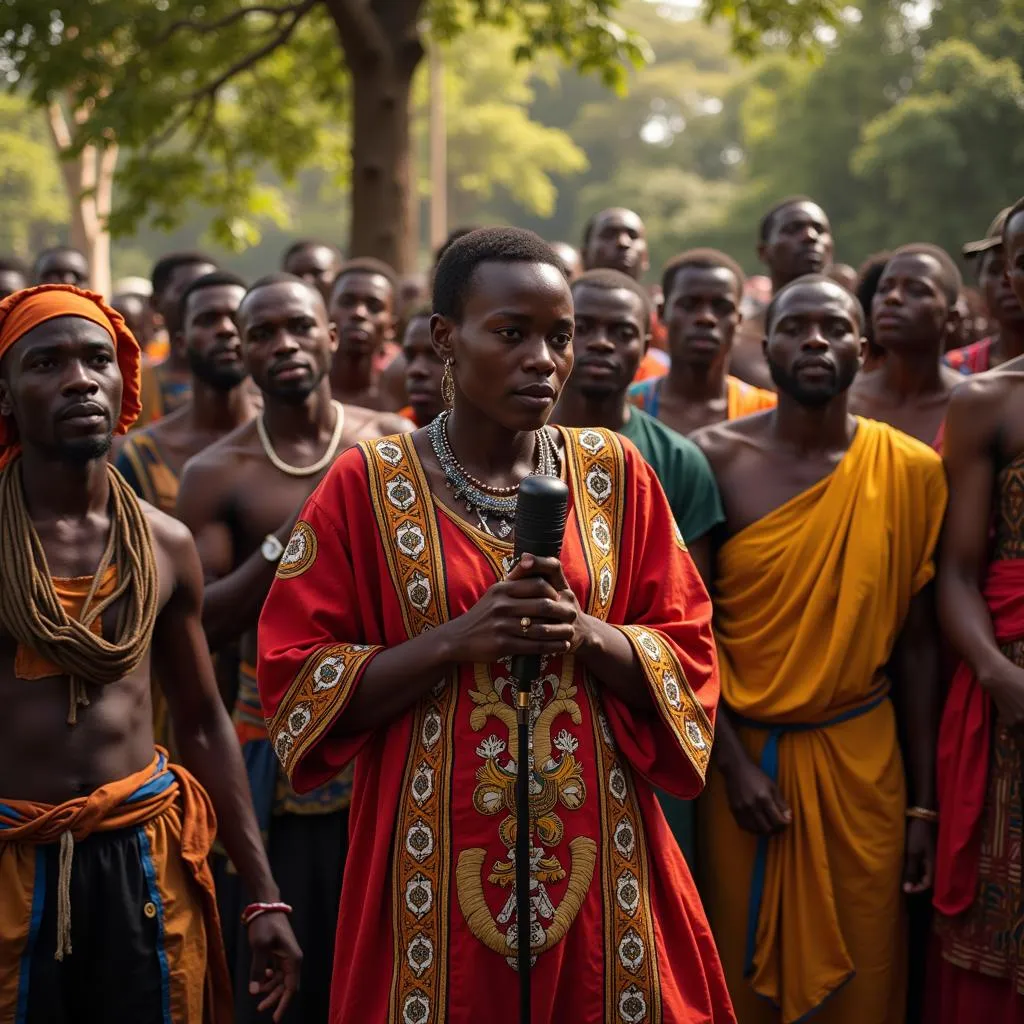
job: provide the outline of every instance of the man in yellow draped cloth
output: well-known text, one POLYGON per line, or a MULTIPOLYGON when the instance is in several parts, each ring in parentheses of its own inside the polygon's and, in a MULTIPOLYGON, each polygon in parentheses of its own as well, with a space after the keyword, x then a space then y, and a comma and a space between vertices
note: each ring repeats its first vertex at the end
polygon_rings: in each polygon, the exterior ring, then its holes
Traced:
POLYGON ((15 293, 0 303, 0 518, 5 533, 0 580, 0 807, 0 1021, 9 1024, 76 1020, 229 1024, 232 1006, 208 857, 219 815, 221 836, 260 902, 247 909, 254 955, 250 991, 279 1015, 295 994, 300 954, 265 858, 233 729, 215 684, 200 621, 203 579, 195 547, 186 528, 136 497, 106 459, 115 433, 124 433, 138 414, 140 349, 119 315, 95 294, 52 283, 15 293), (150 702, 151 662, 161 669, 183 760, 198 776, 169 763, 166 751, 154 746, 150 702))
POLYGON ((863 357, 863 318, 857 300, 825 276, 804 277, 781 289, 767 309, 765 354, 780 396, 778 408, 694 434, 716 473, 726 514, 711 579, 722 682, 720 725, 706 794, 698 811, 701 855, 709 870, 702 891, 741 1023, 791 1024, 813 1013, 825 1024, 901 1024, 905 1018, 905 956, 903 896, 930 886, 934 847, 934 753, 937 728, 939 677, 932 579, 933 555, 947 498, 941 461, 929 447, 883 424, 849 415, 846 396, 863 357), (896 732, 899 717, 907 749, 906 772, 896 732))

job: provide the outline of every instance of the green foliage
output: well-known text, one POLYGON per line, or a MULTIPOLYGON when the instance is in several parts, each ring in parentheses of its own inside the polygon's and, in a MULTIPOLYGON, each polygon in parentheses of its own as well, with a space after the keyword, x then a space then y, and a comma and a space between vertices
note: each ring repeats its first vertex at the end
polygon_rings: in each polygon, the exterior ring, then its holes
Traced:
POLYGON ((704 15, 708 22, 721 18, 730 24, 735 51, 745 57, 752 57, 762 52, 766 44, 786 49, 793 53, 804 53, 815 50, 824 31, 833 31, 840 26, 843 8, 848 5, 836 0, 739 0, 705 0, 704 15))
POLYGON ((42 117, 21 94, 0 95, 0 251, 28 260, 35 250, 56 240, 60 227, 67 222, 68 209, 58 163, 42 117))
MULTIPOLYGON (((474 27, 445 47, 444 61, 450 221, 455 224, 474 217, 478 209, 499 195, 522 211, 541 217, 551 216, 557 193, 552 173, 570 177, 587 168, 586 154, 564 131, 532 121, 528 112, 535 95, 530 80, 544 69, 535 63, 532 67, 515 60, 511 32, 494 27, 474 27)), ((426 137, 426 68, 422 69, 417 87, 419 136, 426 137)), ((429 181, 421 175, 421 193, 429 195, 429 181)), ((420 164, 424 172, 428 169, 425 160, 420 164)))
MULTIPOLYGON (((234 0, 93 0, 89 3, 40 4, 37 0, 6 0, 0 4, 0 63, 40 107, 57 95, 86 115, 76 127, 76 146, 116 138, 121 148, 110 228, 115 237, 128 235, 148 219, 159 230, 170 231, 197 204, 211 210, 210 234, 220 245, 237 251, 258 242, 263 226, 293 224, 296 212, 290 199, 300 171, 314 171, 334 191, 347 188, 350 169, 350 83, 331 7, 381 8, 374 16, 394 18, 396 7, 387 0, 358 4, 350 0, 286 0, 241 4, 234 0)), ((477 24, 494 25, 523 67, 522 88, 530 62, 549 50, 617 89, 625 83, 625 68, 644 61, 644 44, 611 20, 619 0, 557 0, 553 2, 465 0, 434 0, 426 10, 437 37, 454 43, 477 24)), ((546 170, 554 164, 570 171, 584 166, 584 156, 563 137, 530 125, 520 102, 475 111, 476 125, 465 115, 459 130, 497 148, 518 141, 527 144, 514 181, 505 165, 470 155, 460 173, 468 192, 485 196, 502 189, 541 213, 554 202, 546 170)))
POLYGON ((1011 59, 990 60, 968 41, 952 40, 937 45, 926 57, 913 88, 901 102, 869 123, 864 130, 862 144, 853 155, 852 167, 879 198, 878 209, 900 210, 898 222, 875 216, 867 221, 876 237, 889 246, 911 239, 935 241, 956 254, 964 241, 978 235, 1000 206, 1014 202, 1020 183, 1007 180, 1007 169, 1024 167, 1024 83, 1019 66, 1011 59))

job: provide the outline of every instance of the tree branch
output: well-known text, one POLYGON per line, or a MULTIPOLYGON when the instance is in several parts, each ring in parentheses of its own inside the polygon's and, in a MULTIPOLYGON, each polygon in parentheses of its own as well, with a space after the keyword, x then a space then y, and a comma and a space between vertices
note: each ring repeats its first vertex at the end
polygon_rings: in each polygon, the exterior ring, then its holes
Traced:
POLYGON ((362 59, 369 61, 385 56, 388 51, 388 41, 380 22, 365 0, 323 0, 337 28, 346 57, 350 65, 357 63, 362 59))
POLYGON ((63 110, 59 102, 55 99, 51 99, 47 105, 47 117, 52 139, 59 153, 66 151, 71 147, 71 136, 63 110))
POLYGON ((174 22, 151 43, 155 47, 167 43, 174 34, 183 29, 190 29, 195 32, 202 34, 218 31, 229 26, 251 14, 256 13, 270 14, 279 22, 281 18, 290 13, 295 13, 305 6, 301 1, 281 6, 269 4, 256 4, 242 7, 218 20, 207 23, 196 22, 190 19, 182 19, 174 22))
POLYGON ((171 138, 196 112, 205 100, 215 106, 218 92, 231 80, 257 64, 264 58, 286 43, 305 14, 309 12, 320 0, 303 0, 293 6, 293 14, 289 22, 264 44, 231 66, 214 79, 197 89, 183 101, 187 105, 183 113, 173 119, 164 131, 146 146, 146 153, 152 153, 171 138))

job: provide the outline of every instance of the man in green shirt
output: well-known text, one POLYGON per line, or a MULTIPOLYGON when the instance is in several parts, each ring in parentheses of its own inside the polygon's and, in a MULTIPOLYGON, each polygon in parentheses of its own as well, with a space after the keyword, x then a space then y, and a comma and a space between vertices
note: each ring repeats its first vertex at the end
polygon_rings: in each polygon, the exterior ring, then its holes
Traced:
POLYGON ((643 288, 625 274, 611 269, 595 269, 582 274, 571 286, 575 305, 574 368, 552 417, 554 422, 573 427, 593 426, 614 429, 632 441, 656 473, 697 568, 703 577, 709 564, 710 530, 725 519, 713 473, 704 455, 694 443, 627 402, 627 391, 650 339, 651 302, 643 288))
MULTIPOLYGON (((616 430, 633 443, 657 474, 698 571, 705 580, 710 566, 710 531, 725 518, 715 479, 707 459, 694 443, 627 402, 626 393, 649 342, 652 310, 650 300, 643 288, 623 273, 609 269, 595 269, 584 273, 571 284, 575 306, 574 367, 552 416, 554 422, 573 427, 595 426, 616 430)), ((671 830, 693 871, 696 867, 693 803, 658 793, 671 830)))

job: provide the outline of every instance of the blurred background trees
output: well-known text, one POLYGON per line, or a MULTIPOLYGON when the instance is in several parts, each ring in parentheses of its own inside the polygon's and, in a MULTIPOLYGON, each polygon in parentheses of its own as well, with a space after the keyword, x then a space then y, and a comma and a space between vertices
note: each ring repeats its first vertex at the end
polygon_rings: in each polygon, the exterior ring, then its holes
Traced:
POLYGON ((104 13, 70 41, 76 59, 53 69, 68 31, 33 0, 8 0, 0 9, 3 68, 15 91, 0 104, 0 199, 7 250, 24 253, 69 234, 69 189, 49 142, 43 99, 59 96, 81 141, 120 146, 111 217, 114 273, 145 272, 156 254, 172 246, 208 244, 244 274, 276 262, 287 237, 309 234, 409 264, 430 250, 430 75, 421 51, 435 46, 442 83, 447 165, 447 223, 524 223, 550 238, 577 242, 585 217, 604 204, 629 204, 646 219, 655 267, 684 246, 717 244, 755 271, 755 224, 768 204, 790 193, 808 193, 833 217, 838 259, 855 264, 875 249, 911 239, 934 241, 952 250, 983 232, 994 213, 1024 190, 1024 0, 944 0, 934 3, 735 0, 564 0, 542 5, 474 0, 394 1, 417 15, 404 44, 420 49, 409 81, 407 166, 387 166, 388 181, 408 181, 405 198, 372 206, 370 224, 353 222, 359 207, 352 71, 332 7, 356 0, 247 4, 293 12, 236 17, 217 31, 178 28, 156 46, 178 20, 210 25, 233 17, 234 1, 94 0, 89 14, 104 13), (215 115, 197 94, 284 31, 299 7, 306 7, 287 38, 219 89, 215 115), (22 45, 27 17, 40 37, 37 45, 22 45))

